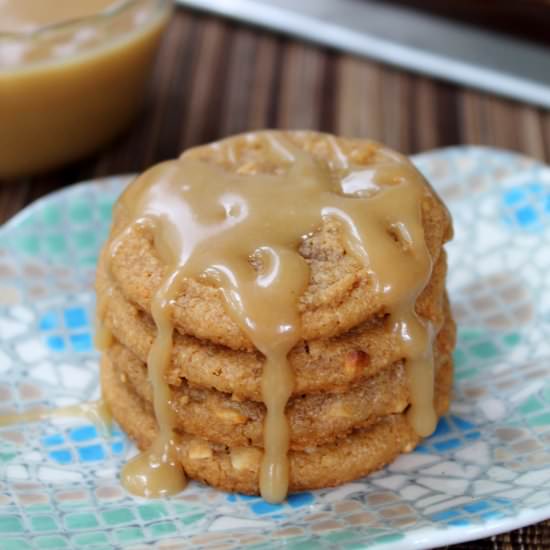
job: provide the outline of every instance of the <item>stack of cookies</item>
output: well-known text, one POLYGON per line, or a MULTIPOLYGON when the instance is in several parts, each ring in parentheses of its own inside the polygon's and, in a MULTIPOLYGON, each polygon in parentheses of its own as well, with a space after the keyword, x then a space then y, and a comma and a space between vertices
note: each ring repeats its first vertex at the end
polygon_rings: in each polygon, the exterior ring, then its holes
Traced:
MULTIPOLYGON (((341 226, 333 219, 324 219, 318 229, 302 241, 299 251, 310 267, 310 283, 299 301, 302 340, 288 355, 294 375, 294 390, 285 410, 290 428, 290 492, 337 485, 379 469, 401 453, 411 451, 420 440, 405 415, 411 403, 410 379, 400 334, 395 332, 382 297, 373 286, 371 273, 345 250, 341 226)), ((253 494, 259 493, 259 472, 262 456, 265 411, 261 386, 264 358, 230 316, 218 288, 204 280, 185 280, 170 307, 174 332, 171 359, 163 377, 170 387, 170 402, 179 443, 178 457, 188 476, 225 490, 253 494)), ((111 238, 106 244, 98 267, 97 288, 100 321, 113 337, 102 356, 102 385, 104 398, 123 429, 144 449, 151 445, 157 431, 146 361, 157 331, 151 313, 151 301, 168 270, 157 252, 150 225, 146 223, 129 225, 123 210, 115 209, 111 238)), ((433 264, 430 280, 416 301, 416 314, 434 328, 433 351, 435 365, 434 406, 438 416, 448 409, 452 379, 452 352, 455 342, 455 329, 445 288, 446 256, 442 246, 453 235, 449 214, 428 184, 420 205, 425 239, 433 264)), ((266 171, 277 172, 281 167, 266 161, 257 142, 242 136, 219 144, 195 149, 192 154, 236 173, 266 171)), ((369 165, 373 147, 370 142, 336 139, 339 147, 335 153, 333 136, 303 132, 286 134, 295 144, 331 167, 337 153, 351 159, 357 165, 369 165)))

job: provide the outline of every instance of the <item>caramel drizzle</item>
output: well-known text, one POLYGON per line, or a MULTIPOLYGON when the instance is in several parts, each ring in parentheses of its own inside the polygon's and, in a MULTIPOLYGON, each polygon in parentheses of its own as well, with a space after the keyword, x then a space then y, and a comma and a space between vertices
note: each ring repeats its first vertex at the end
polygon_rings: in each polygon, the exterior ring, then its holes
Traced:
POLYGON ((152 386, 154 411, 159 430, 156 439, 148 450, 137 455, 124 466, 121 475, 122 483, 131 493, 147 497, 155 497, 176 494, 186 487, 186 477, 181 465, 177 458, 178 450, 176 434, 174 433, 175 415, 170 403, 171 397, 168 384, 164 382, 164 373, 170 361, 172 346, 173 328, 171 323, 169 305, 173 301, 177 288, 177 271, 173 270, 158 290, 152 303, 152 315, 157 327, 157 334, 148 355, 148 376, 152 386))
POLYGON ((5 415, 0 415, 0 427, 5 427, 16 424, 34 422, 49 419, 55 417, 82 417, 87 419, 97 426, 105 435, 111 432, 112 416, 106 403, 102 400, 98 400, 79 404, 48 409, 41 410, 41 409, 5 415))
POLYGON ((114 6, 119 0, 93 0, 63 1, 55 0, 51 2, 46 2, 39 0, 5 0, 0 2, 0 32, 6 32, 10 33, 17 32, 32 32, 42 27, 79 19, 101 13, 114 6))
MULTIPOLYGON (((410 422, 419 435, 428 435, 435 427, 436 417, 433 407, 433 366, 432 347, 433 329, 415 314, 416 299, 429 280, 433 263, 425 243, 421 214, 421 201, 426 191, 423 178, 406 159, 380 147, 373 167, 351 167, 333 139, 331 143, 343 178, 336 182, 328 167, 277 132, 265 132, 246 136, 249 141, 264 144, 275 163, 287 165, 284 175, 228 173, 221 167, 186 153, 177 160, 160 164, 139 177, 124 193, 118 204, 130 221, 125 231, 137 224, 150 224, 156 249, 168 273, 152 300, 151 309, 158 331, 148 359, 148 371, 154 394, 154 407, 160 434, 150 449, 133 460, 122 471, 122 482, 134 493, 145 495, 177 493, 185 484, 185 474, 175 459, 178 451, 168 386, 163 376, 171 358, 173 332, 171 313, 182 279, 195 278, 216 285, 224 296, 228 312, 266 358, 262 378, 262 393, 267 412, 264 428, 264 452, 259 476, 262 498, 275 503, 285 499, 289 482, 289 429, 284 410, 293 388, 293 374, 287 359, 288 352, 300 341, 301 332, 298 302, 309 282, 309 266, 298 252, 301 241, 318 228, 323 218, 334 217, 342 224, 346 249, 368 269, 374 289, 382 295, 394 330, 401 338, 411 380, 412 405, 409 412, 410 422)), ((111 255, 116 254, 116 235, 111 255)))
POLYGON ((113 336, 110 330, 105 325, 103 321, 105 317, 108 304, 113 292, 112 287, 109 287, 103 295, 97 299, 96 312, 96 319, 94 335, 94 343, 96 348, 100 351, 106 351, 111 345, 113 341, 113 336))

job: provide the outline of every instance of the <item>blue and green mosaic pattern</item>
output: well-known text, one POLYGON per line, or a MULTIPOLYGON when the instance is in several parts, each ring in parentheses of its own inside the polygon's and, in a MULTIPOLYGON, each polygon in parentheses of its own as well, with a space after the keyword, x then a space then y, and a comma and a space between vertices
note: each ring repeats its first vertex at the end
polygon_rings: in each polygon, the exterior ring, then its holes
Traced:
MULTIPOLYGON (((283 547, 290 549, 345 548, 418 548, 441 545, 512 528, 550 517, 550 254, 550 169, 523 157, 485 148, 453 148, 417 156, 416 162, 446 200, 455 220, 456 237, 449 247, 449 289, 459 327, 454 398, 451 412, 440 421, 436 432, 412 453, 400 457, 382 472, 338 488, 292 495, 284 504, 270 505, 260 498, 226 494, 194 483, 181 495, 160 502, 131 498, 121 489, 117 477, 120 466, 135 449, 118 428, 107 436, 83 419, 59 418, 0 430, 0 549, 139 548, 152 543, 158 548, 250 548, 283 547)), ((97 355, 93 349, 94 269, 99 246, 107 234, 113 202, 128 179, 114 178, 66 189, 37 202, 0 229, 0 413, 73 404, 98 397, 97 355)))

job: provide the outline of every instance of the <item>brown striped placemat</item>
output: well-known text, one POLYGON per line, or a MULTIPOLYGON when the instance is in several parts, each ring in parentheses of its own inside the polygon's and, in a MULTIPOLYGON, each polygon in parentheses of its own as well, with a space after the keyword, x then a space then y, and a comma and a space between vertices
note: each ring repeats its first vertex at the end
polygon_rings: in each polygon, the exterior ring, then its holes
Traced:
MULTIPOLYGON (((166 34, 151 84, 148 105, 140 117, 126 133, 98 154, 57 172, 0 186, 0 223, 8 219, 31 201, 55 189, 75 182, 112 174, 139 172, 152 164, 175 156, 185 148, 241 131, 266 127, 319 129, 349 136, 371 137, 408 154, 456 144, 480 144, 517 151, 546 162, 550 162, 550 112, 421 77, 369 61, 215 18, 178 10, 166 34)), ((456 550, 491 549, 550 549, 550 521, 507 534, 451 547, 456 550)))

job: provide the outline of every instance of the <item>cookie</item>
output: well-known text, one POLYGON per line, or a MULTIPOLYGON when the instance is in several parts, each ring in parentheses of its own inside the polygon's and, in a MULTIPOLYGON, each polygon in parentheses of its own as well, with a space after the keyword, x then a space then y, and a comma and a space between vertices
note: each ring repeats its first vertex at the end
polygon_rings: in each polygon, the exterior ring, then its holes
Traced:
POLYGON ((188 476, 225 490, 262 495, 271 502, 280 502, 287 492, 333 486, 364 476, 416 447, 421 434, 428 435, 450 403, 456 331, 445 286, 447 261, 443 245, 453 236, 450 215, 432 188, 404 158, 376 143, 313 132, 248 133, 185 152, 179 161, 169 161, 151 169, 130 186, 115 207, 111 234, 101 253, 96 279, 98 314, 107 346, 103 351, 101 373, 103 396, 117 421, 142 449, 154 448, 130 466, 132 490, 141 490, 133 481, 145 479, 155 489, 159 470, 163 484, 182 473, 166 457, 161 469, 150 458, 177 456, 188 476))

